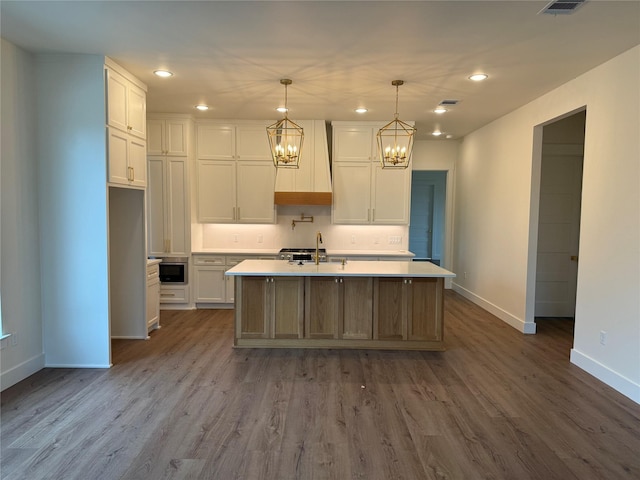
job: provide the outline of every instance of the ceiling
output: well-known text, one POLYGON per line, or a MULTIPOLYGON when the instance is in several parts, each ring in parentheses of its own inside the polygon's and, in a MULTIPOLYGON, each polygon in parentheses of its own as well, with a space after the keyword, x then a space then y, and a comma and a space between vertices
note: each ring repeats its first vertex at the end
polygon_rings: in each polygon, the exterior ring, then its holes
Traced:
POLYGON ((399 114, 404 121, 415 120, 419 138, 427 139, 435 128, 456 139, 513 110, 640 43, 640 1, 590 0, 571 15, 538 14, 548 1, 272 1, 100 1, 0 1, 1 37, 31 52, 66 52, 108 55, 148 85, 147 108, 149 112, 191 113, 197 118, 244 119, 276 119, 282 117, 274 109, 284 103, 284 89, 279 82, 282 77, 294 80, 288 91, 290 119, 393 120, 396 92, 390 81, 401 78, 406 82, 399 90, 399 114), (444 99, 460 100, 458 104, 441 116, 432 111, 444 99), (477 83, 467 79, 471 73, 486 72, 490 79, 477 83), (157 78, 152 72, 162 67, 175 73, 168 79, 157 78), (212 106, 205 114, 193 108, 201 102, 212 106), (363 105, 370 111, 361 116, 353 110, 363 105))

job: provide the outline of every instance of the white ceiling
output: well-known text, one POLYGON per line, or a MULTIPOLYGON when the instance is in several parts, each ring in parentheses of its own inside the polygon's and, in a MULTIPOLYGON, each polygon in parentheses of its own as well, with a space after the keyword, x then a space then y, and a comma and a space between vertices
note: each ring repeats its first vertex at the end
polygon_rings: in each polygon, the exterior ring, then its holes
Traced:
POLYGON ((273 109, 283 103, 284 91, 278 80, 286 77, 294 80, 288 94, 291 119, 362 120, 392 120, 395 107, 395 88, 390 85, 393 78, 406 81, 399 91, 399 118, 416 121, 419 138, 429 138, 435 128, 459 138, 640 43, 640 0, 591 0, 571 15, 538 15, 548 1, 285 1, 136 1, 0 1, 1 36, 31 52, 70 52, 108 55, 148 85, 148 112, 192 113, 198 118, 247 119, 276 119, 282 116, 273 109), (443 99, 455 99, 461 102, 440 117, 431 111, 443 99), (466 78, 479 70, 490 75, 487 82, 473 83, 466 78), (176 73, 170 79, 160 79, 151 73, 161 67, 176 73), (193 106, 205 102, 213 108, 207 113, 196 112, 193 106), (364 105, 370 112, 361 116, 352 111, 364 105))

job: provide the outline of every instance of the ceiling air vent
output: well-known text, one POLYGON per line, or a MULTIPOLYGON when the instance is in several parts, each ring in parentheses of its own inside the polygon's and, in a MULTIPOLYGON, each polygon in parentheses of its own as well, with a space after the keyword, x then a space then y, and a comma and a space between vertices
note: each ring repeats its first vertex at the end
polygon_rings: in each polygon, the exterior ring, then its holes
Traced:
POLYGON ((558 14, 571 14, 575 12, 578 8, 586 2, 586 0, 556 0, 551 2, 543 9, 538 13, 555 15, 558 14))
POLYGON ((440 103, 440 105, 449 106, 457 105, 459 101, 460 100, 447 99, 446 100, 442 100, 440 103))

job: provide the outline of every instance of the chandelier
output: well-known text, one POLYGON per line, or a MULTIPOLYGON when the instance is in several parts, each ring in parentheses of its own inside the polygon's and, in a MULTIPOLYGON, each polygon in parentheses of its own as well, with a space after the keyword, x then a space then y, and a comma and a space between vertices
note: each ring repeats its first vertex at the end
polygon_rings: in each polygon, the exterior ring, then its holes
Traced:
POLYGON ((396 106, 394 120, 387 124, 378 131, 377 136, 378 149, 382 166, 382 168, 402 168, 406 169, 409 165, 411 159, 414 137, 416 130, 413 126, 399 119, 398 110, 398 88, 405 82, 402 80, 395 80, 391 82, 396 88, 396 106))
POLYGON ((292 84, 292 80, 288 79, 281 79, 280 82, 285 88, 285 95, 284 114, 284 118, 271 125, 266 128, 271 152, 275 168, 299 168, 299 164, 304 136, 303 128, 288 118, 287 97, 287 87, 292 84))

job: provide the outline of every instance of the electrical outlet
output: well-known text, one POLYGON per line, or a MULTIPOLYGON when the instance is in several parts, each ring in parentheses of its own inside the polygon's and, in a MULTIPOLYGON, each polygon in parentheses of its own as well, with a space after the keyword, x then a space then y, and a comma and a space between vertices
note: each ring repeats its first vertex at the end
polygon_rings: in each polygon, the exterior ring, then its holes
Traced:
POLYGON ((355 244, 356 242, 356 237, 357 236, 353 235, 351 237, 351 244, 355 244))
POLYGON ((11 346, 17 346, 18 344, 18 335, 17 333, 13 333, 10 338, 10 342, 11 346))
POLYGON ((465 271, 463 274, 464 279, 467 279, 468 277, 468 273, 465 271))
POLYGON ((237 234, 233 234, 233 242, 236 243, 238 242, 239 238, 239 234, 235 233, 237 234))
POLYGON ((600 331, 600 344, 602 345, 606 345, 607 339, 607 332, 605 331, 600 331))
POLYGON ((375 236, 377 237, 374 237, 374 244, 379 244, 379 237, 375 236))
POLYGON ((257 237, 257 243, 263 243, 263 235, 261 234, 260 233, 257 237))

